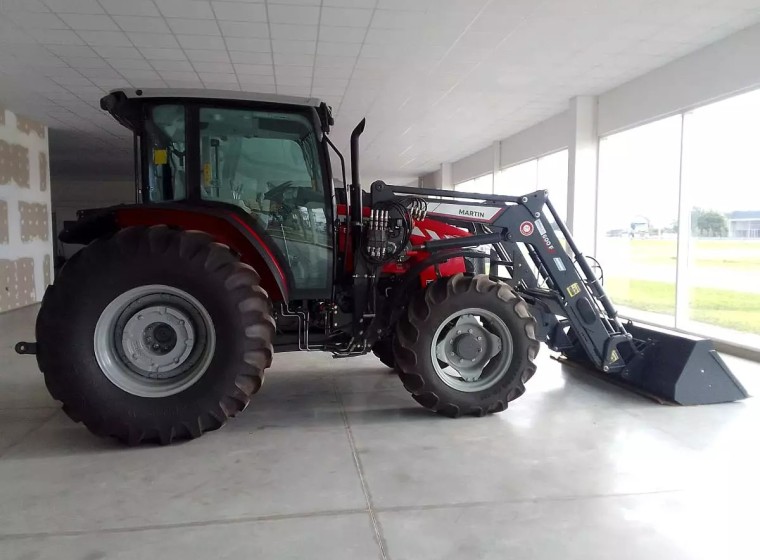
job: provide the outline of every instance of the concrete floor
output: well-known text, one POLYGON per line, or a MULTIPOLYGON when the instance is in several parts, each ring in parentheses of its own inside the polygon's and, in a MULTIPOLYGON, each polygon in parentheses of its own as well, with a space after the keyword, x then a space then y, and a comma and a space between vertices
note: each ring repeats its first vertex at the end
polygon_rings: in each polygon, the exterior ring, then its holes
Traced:
MULTIPOLYGON (((501 415, 453 420, 436 417, 415 404, 392 374, 372 357, 338 361, 319 354, 278 355, 261 392, 246 411, 222 430, 180 445, 128 449, 94 436, 65 417, 48 395, 33 357, 16 357, 11 348, 15 340, 32 340, 34 308, 0 315, 0 557, 4 560, 133 558, 188 559, 458 559, 611 559, 760 558, 756 533, 760 490, 760 402, 752 399, 734 404, 684 408, 658 405, 555 363, 543 348, 538 375, 528 385, 528 392, 501 415)), ((760 388, 760 365, 730 359, 731 365, 752 392, 760 388)))

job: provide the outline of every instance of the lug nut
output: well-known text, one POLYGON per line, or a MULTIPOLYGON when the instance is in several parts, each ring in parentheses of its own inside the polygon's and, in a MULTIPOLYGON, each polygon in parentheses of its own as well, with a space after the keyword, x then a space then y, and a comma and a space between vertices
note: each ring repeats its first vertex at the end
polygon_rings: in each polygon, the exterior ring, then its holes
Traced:
POLYGON ((482 336, 477 336, 476 339, 477 340, 479 341, 482 340, 482 336))
POLYGON ((473 329, 468 329, 468 333, 471 334, 473 333, 473 329))

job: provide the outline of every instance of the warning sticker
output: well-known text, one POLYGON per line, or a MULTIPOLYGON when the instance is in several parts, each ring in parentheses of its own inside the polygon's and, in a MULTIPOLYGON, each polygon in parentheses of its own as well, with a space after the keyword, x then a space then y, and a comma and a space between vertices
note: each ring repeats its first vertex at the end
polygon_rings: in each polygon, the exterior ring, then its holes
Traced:
POLYGON ((620 358, 619 354, 618 353, 614 348, 610 354, 610 363, 613 363, 617 362, 620 358))
POLYGON ((535 224, 536 228, 542 236, 546 234, 546 230, 541 220, 539 219, 535 221, 535 224))
POLYGON ((558 257, 554 257, 554 262, 556 267, 561 271, 566 271, 566 268, 561 258, 558 257))
POLYGON ((569 293, 570 297, 574 297, 579 294, 581 290, 579 285, 577 282, 572 284, 567 287, 568 295, 569 293))
POLYGON ((519 228, 522 235, 525 236, 529 236, 533 234, 534 232, 534 224, 529 221, 525 221, 521 223, 519 228))

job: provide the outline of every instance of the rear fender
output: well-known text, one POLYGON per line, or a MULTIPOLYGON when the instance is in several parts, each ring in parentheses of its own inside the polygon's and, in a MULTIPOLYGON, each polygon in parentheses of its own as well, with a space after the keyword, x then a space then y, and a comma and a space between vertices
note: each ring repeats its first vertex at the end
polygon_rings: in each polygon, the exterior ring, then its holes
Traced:
POLYGON ((288 293, 288 278, 273 249, 264 242, 262 232, 256 231, 257 227, 230 210, 213 208, 194 209, 163 206, 119 206, 104 210, 91 216, 81 218, 75 223, 65 228, 59 238, 65 243, 78 243, 85 244, 105 235, 110 235, 123 228, 134 226, 166 225, 170 227, 185 230, 198 230, 209 234, 218 242, 228 246, 240 255, 241 261, 253 267, 261 277, 261 285, 267 292, 273 301, 287 301, 288 293))

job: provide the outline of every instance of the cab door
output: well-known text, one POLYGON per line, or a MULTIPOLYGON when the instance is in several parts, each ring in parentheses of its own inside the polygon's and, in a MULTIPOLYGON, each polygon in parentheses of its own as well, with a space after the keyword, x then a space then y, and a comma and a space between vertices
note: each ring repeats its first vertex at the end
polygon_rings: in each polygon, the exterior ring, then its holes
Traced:
POLYGON ((319 155, 320 149, 314 122, 304 113, 221 107, 200 107, 198 114, 200 181, 200 198, 206 201, 221 202, 235 206, 249 215, 268 236, 284 257, 293 283, 291 298, 328 297, 332 286, 333 262, 333 238, 330 203, 319 155))

